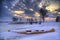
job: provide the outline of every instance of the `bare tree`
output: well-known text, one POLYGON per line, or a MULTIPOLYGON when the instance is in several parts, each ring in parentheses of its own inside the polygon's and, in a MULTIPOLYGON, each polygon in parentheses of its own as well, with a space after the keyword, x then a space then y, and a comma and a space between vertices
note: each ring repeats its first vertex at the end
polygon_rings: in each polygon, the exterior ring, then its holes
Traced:
POLYGON ((42 8, 39 10, 43 20, 43 23, 45 21, 44 17, 46 16, 47 10, 42 8))

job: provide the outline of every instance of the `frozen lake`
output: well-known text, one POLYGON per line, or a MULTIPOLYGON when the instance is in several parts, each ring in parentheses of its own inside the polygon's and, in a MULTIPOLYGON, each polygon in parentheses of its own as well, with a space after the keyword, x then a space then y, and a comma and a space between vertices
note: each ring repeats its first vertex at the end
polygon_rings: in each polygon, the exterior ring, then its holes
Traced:
MULTIPOLYGON (((60 22, 54 22, 53 20, 52 22, 45 22, 40 24, 32 24, 32 25, 31 24, 10 24, 10 23, 0 23, 0 31, 1 33, 6 34, 8 32, 8 30, 21 30, 22 31, 22 29, 25 30, 27 29, 35 30, 35 29, 42 30, 43 29, 43 30, 49 30, 49 29, 54 28, 55 29, 55 32, 52 33, 47 33, 47 34, 36 34, 36 35, 28 35, 28 36, 26 35, 19 34, 22 37, 23 36, 23 38, 18 37, 17 39, 16 38, 14 40, 40 40, 41 39, 41 40, 44 40, 45 39, 45 40, 59 40, 59 36, 60 34, 59 33, 60 33, 60 22), (6 32, 4 33, 4 32, 6 32), (24 37, 24 36, 26 36, 24 37), (47 36, 49 36, 47 37, 47 36), (46 36, 46 37, 45 37, 46 36)), ((11 36, 12 34, 10 34, 11 36)), ((9 34, 9 33, 8 34, 9 34)), ((14 34, 14 33, 13 33, 14 34)), ((12 39, 13 40, 13 39, 12 39)))
POLYGON ((3 32, 8 30, 9 28, 10 30, 17 29, 22 29, 29 28, 27 29, 32 28, 37 28, 35 27, 39 28, 43 28, 54 27, 59 28, 60 24, 59 22, 44 22, 46 23, 36 24, 31 24, 33 25, 29 24, 16 24, 4 23, 0 23, 0 32, 3 32))

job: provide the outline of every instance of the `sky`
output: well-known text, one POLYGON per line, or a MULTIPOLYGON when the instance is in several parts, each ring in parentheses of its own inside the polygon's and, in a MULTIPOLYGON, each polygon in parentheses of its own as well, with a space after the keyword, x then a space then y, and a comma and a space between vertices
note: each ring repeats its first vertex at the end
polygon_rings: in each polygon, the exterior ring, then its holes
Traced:
POLYGON ((59 7, 59 0, 17 0, 17 1, 16 0, 4 0, 2 1, 2 5, 1 5, 2 6, 2 16, 23 16, 24 15, 24 16, 28 16, 29 15, 29 16, 32 16, 32 17, 35 16, 35 14, 37 14, 37 16, 40 16, 38 15, 39 14, 39 10, 41 7, 43 8, 43 6, 47 6, 47 7, 45 7, 46 9, 49 10, 50 12, 54 11, 55 9, 60 9, 59 7), (40 5, 40 6, 39 6, 40 5), (48 5, 48 6, 47 5, 48 5))
POLYGON ((54 12, 54 9, 59 9, 60 7, 59 2, 60 4, 59 0, 50 0, 49 3, 50 1, 50 6, 48 6, 52 12, 51 8, 52 9, 53 9, 54 12))

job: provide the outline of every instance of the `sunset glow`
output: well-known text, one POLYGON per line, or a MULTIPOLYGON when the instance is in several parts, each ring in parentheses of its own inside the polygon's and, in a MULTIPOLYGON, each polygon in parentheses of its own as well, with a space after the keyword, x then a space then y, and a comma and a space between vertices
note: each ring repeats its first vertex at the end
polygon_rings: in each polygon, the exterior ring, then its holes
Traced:
POLYGON ((60 15, 60 12, 57 13, 60 15))
POLYGON ((28 19, 33 17, 27 16, 23 17, 27 19, 28 19))
POLYGON ((53 5, 51 5, 45 8, 51 12, 59 8, 57 7, 59 6, 53 5))
POLYGON ((38 17, 42 15, 39 14, 41 13, 35 12, 34 16, 38 17))
POLYGON ((45 18, 46 22, 48 20, 53 20, 53 21, 57 18, 53 18, 47 17, 45 18))
POLYGON ((23 14, 25 12, 23 11, 14 11, 15 14, 23 14))

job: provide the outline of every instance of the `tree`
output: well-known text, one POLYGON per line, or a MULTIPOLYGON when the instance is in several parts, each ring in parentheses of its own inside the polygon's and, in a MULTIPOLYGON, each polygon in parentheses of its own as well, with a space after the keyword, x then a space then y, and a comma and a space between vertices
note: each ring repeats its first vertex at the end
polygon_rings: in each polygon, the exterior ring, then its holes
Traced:
POLYGON ((57 16, 56 18, 56 22, 60 22, 60 16, 57 16))
POLYGON ((0 14, 1 12, 0 17, 2 14, 2 4, 3 0, 0 0, 0 14))
POLYGON ((33 23, 33 19, 31 18, 30 20, 30 24, 32 24, 33 23))
POLYGON ((45 20, 44 17, 46 16, 47 10, 42 8, 39 10, 39 11, 42 17, 44 23, 45 20))
POLYGON ((17 19, 19 18, 14 17, 12 19, 14 22, 19 20, 17 19))

